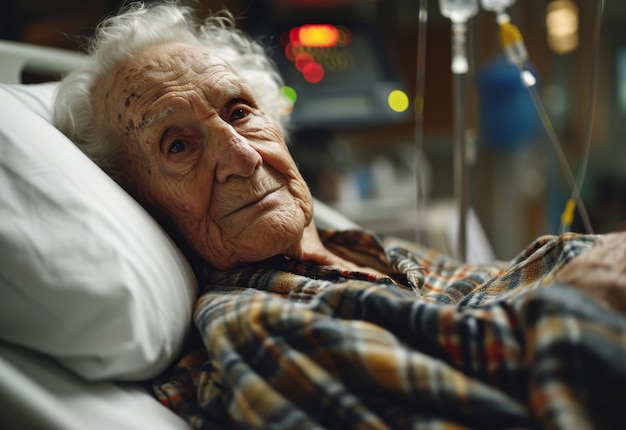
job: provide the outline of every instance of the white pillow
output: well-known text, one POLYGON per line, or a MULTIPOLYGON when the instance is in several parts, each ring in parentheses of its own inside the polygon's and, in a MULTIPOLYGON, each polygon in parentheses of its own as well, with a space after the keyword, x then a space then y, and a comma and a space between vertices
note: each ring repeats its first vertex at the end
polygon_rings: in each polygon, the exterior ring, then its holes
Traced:
POLYGON ((149 214, 92 162, 50 123, 50 110, 55 84, 0 86, 0 338, 46 353, 88 380, 139 380, 156 376, 173 361, 180 349, 189 326, 197 288, 190 267, 178 249, 149 214))

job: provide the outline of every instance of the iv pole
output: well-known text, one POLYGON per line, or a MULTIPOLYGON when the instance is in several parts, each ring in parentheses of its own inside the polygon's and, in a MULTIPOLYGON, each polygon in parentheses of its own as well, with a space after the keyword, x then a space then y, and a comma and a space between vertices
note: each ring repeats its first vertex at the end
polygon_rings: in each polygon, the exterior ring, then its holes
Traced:
POLYGON ((469 188, 468 184, 466 143, 466 84, 469 67, 466 51, 467 20, 478 12, 478 5, 477 0, 440 0, 439 4, 442 15, 449 18, 452 23, 452 59, 451 68, 453 76, 454 132, 454 189, 458 212, 457 251, 457 258, 461 261, 465 261, 467 256, 467 219, 469 203, 468 192, 469 188))

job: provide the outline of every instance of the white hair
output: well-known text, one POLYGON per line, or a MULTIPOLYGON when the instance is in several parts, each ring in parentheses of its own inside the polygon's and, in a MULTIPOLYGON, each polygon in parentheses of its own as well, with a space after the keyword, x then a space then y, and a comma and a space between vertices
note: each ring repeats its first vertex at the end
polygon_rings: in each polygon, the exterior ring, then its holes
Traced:
POLYGON ((227 10, 213 15, 200 22, 195 20, 191 9, 181 5, 175 0, 164 3, 151 5, 138 2, 126 6, 117 14, 107 18, 99 24, 88 46, 89 60, 84 66, 71 73, 59 83, 56 93, 53 111, 53 121, 56 127, 69 137, 83 152, 125 188, 130 185, 124 183, 124 177, 116 161, 120 148, 112 136, 102 135, 102 130, 97 130, 93 112, 91 95, 95 83, 118 65, 146 47, 167 43, 182 42, 210 48, 212 53, 230 65, 249 87, 261 108, 274 120, 284 134, 288 119, 287 112, 289 103, 281 90, 283 82, 273 63, 265 51, 264 47, 236 28, 233 17, 227 10))

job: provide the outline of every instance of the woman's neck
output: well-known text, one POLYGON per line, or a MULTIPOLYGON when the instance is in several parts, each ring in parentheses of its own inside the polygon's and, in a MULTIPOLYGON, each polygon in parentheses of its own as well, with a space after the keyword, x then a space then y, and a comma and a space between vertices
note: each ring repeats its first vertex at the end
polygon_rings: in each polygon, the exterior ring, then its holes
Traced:
POLYGON ((312 261, 320 265, 328 265, 335 266, 343 270, 354 271, 360 271, 379 275, 383 275, 378 271, 368 267, 363 267, 342 257, 337 255, 325 247, 319 236, 314 222, 311 222, 305 229, 299 242, 291 250, 286 253, 287 256, 303 261, 312 261))

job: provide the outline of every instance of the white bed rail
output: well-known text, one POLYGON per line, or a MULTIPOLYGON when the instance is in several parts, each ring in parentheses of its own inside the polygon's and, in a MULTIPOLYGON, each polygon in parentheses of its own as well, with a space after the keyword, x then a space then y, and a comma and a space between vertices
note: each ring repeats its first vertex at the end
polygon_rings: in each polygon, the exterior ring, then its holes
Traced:
POLYGON ((58 76, 68 73, 85 62, 86 55, 77 52, 55 48, 33 45, 25 43, 2 40, 0 40, 0 82, 4 83, 13 84, 22 83, 22 73, 28 72, 46 75, 58 76))

